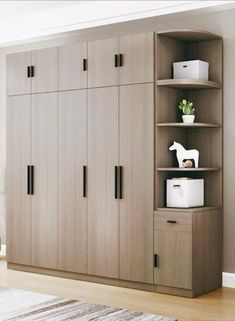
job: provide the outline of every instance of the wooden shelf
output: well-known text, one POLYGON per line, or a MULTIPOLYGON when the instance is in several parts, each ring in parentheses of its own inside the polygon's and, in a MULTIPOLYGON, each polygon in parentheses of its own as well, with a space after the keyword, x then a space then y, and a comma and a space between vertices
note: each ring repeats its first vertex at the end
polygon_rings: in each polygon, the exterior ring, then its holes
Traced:
POLYGON ((218 89, 221 87, 220 83, 216 82, 203 80, 191 79, 163 79, 161 80, 157 80, 157 85, 171 88, 180 89, 218 89))
POLYGON ((220 124, 204 123, 194 123, 190 124, 178 122, 174 122, 170 123, 157 123, 157 127, 172 127, 189 128, 220 128, 221 126, 220 124))
POLYGON ((207 167, 191 168, 186 168, 170 167, 159 167, 158 166, 157 171, 164 171, 162 172, 169 171, 177 171, 188 172, 192 172, 209 171, 219 171, 222 169, 215 167, 207 167))
POLYGON ((191 42, 189 43, 196 42, 211 40, 221 39, 221 37, 217 35, 206 31, 189 29, 184 29, 180 30, 171 30, 158 32, 158 35, 167 37, 186 42, 191 42))
POLYGON ((156 212, 158 211, 177 212, 191 212, 202 211, 206 211, 215 209, 219 209, 221 207, 211 206, 202 206, 198 207, 184 208, 175 208, 169 207, 157 208, 157 210, 153 212, 157 213, 156 212))

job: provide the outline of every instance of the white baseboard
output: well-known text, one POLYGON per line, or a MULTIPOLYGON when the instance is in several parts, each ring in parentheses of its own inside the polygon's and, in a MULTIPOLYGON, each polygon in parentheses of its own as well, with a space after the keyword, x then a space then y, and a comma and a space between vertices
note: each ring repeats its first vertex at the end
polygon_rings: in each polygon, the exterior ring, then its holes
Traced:
POLYGON ((0 256, 6 256, 6 245, 5 244, 1 244, 0 256))
POLYGON ((223 272, 223 278, 222 276, 223 282, 222 281, 223 287, 226 287, 235 288, 235 273, 231 273, 223 272))

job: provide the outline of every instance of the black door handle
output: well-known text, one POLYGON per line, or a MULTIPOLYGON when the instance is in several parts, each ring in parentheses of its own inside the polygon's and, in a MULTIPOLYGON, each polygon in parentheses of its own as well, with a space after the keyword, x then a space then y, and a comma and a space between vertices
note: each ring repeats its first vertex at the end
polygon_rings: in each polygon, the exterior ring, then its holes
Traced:
POLYGON ((154 267, 158 267, 158 255, 156 254, 154 254, 154 259, 153 260, 154 262, 153 263, 154 267))
POLYGON ((174 224, 178 222, 174 220, 173 220, 167 220, 167 224, 168 223, 174 224))
POLYGON ((30 66, 30 77, 34 77, 35 75, 35 73, 34 66, 30 66))
POLYGON ((124 61, 123 54, 119 54, 119 66, 123 66, 124 65, 124 61))
POLYGON ((31 184, 30 175, 30 165, 27 165, 27 195, 30 195, 30 189, 31 191, 30 182, 31 184))
POLYGON ((83 166, 83 197, 86 198, 87 196, 87 166, 83 166))
POLYGON ((83 71, 86 71, 87 69, 87 59, 84 58, 83 61, 83 71))
POLYGON ((118 173, 119 171, 118 177, 118 181, 119 191, 118 195, 119 193, 118 198, 121 199, 122 199, 122 182, 123 170, 122 166, 119 166, 119 170, 118 173))
POLYGON ((119 55, 117 54, 115 54, 115 60, 114 61, 115 67, 119 67, 119 55))
POLYGON ((28 66, 27 67, 27 77, 30 78, 31 77, 30 68, 32 67, 28 66))
POLYGON ((114 195, 115 199, 118 199, 118 166, 115 166, 114 179, 114 195))
POLYGON ((34 167, 32 164, 30 167, 30 195, 33 195, 34 193, 34 167))

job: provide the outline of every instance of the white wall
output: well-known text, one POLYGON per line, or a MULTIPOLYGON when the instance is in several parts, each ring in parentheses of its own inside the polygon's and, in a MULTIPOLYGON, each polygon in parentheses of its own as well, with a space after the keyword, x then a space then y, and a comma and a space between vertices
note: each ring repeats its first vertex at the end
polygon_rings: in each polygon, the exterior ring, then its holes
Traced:
MULTIPOLYGON (((235 252, 233 247, 235 243, 235 140, 235 118, 234 114, 235 108, 234 100, 235 86, 235 9, 224 12, 217 12, 208 14, 189 16, 181 18, 167 20, 164 18, 151 18, 142 20, 102 27, 78 32, 77 36, 69 37, 65 37, 48 42, 47 41, 15 47, 2 49, 0 52, 0 147, 0 175, 1 179, 0 186, 0 225, 2 238, 5 239, 5 187, 4 178, 5 158, 5 77, 5 53, 10 52, 21 51, 73 42, 80 40, 109 37, 113 35, 142 32, 147 31, 158 31, 167 29, 186 28, 192 28, 210 31, 222 35, 224 39, 224 271, 229 272, 235 272, 235 252)), ((213 106, 211 106, 211 111, 213 114, 213 106)))

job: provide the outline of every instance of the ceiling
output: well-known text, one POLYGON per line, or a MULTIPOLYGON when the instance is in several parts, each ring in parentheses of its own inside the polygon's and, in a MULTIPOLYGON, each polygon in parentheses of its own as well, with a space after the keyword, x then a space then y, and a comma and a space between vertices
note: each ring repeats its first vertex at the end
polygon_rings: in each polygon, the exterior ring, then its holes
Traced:
POLYGON ((189 11, 204 8, 217 8, 226 5, 235 5, 235 1, 193 1, 188 0, 184 1, 0 1, 0 46, 6 46, 25 41, 32 38, 51 35, 68 31, 80 30, 86 28, 104 25, 113 23, 169 14, 189 11))

